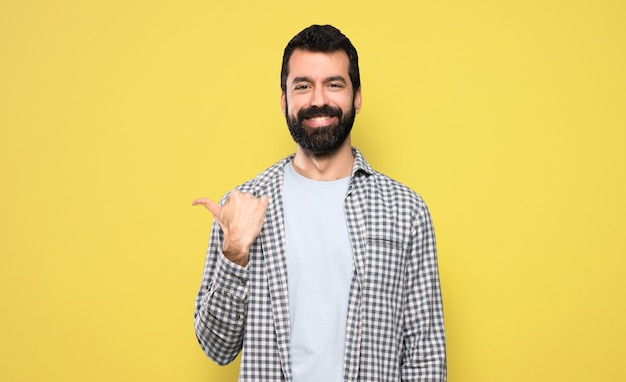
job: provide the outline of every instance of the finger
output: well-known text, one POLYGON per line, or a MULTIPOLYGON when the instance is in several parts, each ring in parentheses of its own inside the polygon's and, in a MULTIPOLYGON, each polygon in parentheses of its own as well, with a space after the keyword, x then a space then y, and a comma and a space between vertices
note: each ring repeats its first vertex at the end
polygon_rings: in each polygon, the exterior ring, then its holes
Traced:
POLYGON ((264 195, 260 197, 260 199, 265 207, 267 207, 269 203, 269 199, 268 196, 264 195))
POLYGON ((205 206, 211 201, 207 198, 198 198, 192 202, 192 206, 195 206, 200 204, 205 206))
POLYGON ((200 198, 195 200, 194 200, 192 204, 194 206, 198 205, 202 205, 211 212, 214 218, 219 222, 220 222, 220 217, 221 207, 208 198, 200 198))

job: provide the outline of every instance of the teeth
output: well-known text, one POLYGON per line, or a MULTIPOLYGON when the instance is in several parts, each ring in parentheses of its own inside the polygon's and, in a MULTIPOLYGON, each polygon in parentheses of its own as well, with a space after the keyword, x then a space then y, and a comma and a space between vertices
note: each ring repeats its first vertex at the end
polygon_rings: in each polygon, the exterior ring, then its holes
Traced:
POLYGON ((326 116, 321 116, 323 117, 316 117, 310 118, 311 120, 320 121, 330 118, 326 116))

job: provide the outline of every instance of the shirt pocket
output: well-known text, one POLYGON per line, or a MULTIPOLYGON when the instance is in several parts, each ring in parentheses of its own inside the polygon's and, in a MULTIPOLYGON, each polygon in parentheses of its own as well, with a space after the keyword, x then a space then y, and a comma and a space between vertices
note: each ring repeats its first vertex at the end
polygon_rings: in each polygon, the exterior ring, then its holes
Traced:
POLYGON ((394 310, 401 306, 404 278, 405 262, 404 247, 400 241, 377 237, 368 237, 367 242, 367 248, 368 262, 365 272, 367 289, 373 299, 378 299, 377 303, 387 309, 394 310))

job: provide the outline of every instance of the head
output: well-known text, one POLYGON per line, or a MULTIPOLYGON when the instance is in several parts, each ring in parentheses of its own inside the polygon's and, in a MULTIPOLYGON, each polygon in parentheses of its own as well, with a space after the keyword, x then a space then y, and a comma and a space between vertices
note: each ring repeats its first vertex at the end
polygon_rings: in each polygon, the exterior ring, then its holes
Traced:
POLYGON ((289 72, 289 62, 293 52, 297 49, 313 52, 328 53, 339 51, 343 51, 347 54, 349 61, 349 74, 352 84, 352 88, 355 94, 360 88, 360 76, 357 51, 348 38, 336 28, 330 25, 312 25, 302 31, 292 38, 285 48, 283 56, 281 74, 281 88, 284 93, 286 90, 286 83, 289 72))
POLYGON ((349 40, 337 29, 329 25, 323 26, 313 25, 299 33, 290 41, 285 49, 281 74, 281 85, 282 93, 281 102, 292 137, 301 148, 313 155, 330 155, 341 147, 349 136, 356 114, 360 111, 361 101, 360 82, 357 51, 349 40))

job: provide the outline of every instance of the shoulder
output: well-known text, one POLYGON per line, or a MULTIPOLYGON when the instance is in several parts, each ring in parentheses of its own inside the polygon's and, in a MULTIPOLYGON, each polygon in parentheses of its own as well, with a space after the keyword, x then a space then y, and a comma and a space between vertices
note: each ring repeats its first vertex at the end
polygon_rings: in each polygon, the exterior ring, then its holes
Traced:
POLYGON ((421 195, 406 185, 386 175, 374 170, 374 171, 368 174, 363 174, 364 178, 364 182, 369 190, 370 197, 377 199, 383 200, 387 203, 401 207, 413 209, 426 209, 426 204, 421 195))
MULTIPOLYGON (((293 158, 293 154, 292 154, 262 171, 253 178, 241 184, 234 188, 235 189, 245 193, 250 193, 258 197, 267 194, 267 190, 275 187, 279 187, 281 183, 285 165, 293 158)), ((222 200, 225 200, 232 190, 223 196, 222 200)))
POLYGON ((355 169, 353 172, 353 183, 356 188, 364 188, 369 198, 371 203, 381 203, 385 205, 405 208, 422 210, 426 209, 426 204, 420 195, 408 186, 372 168, 367 162, 363 156, 357 149, 353 149, 355 156, 355 169))

